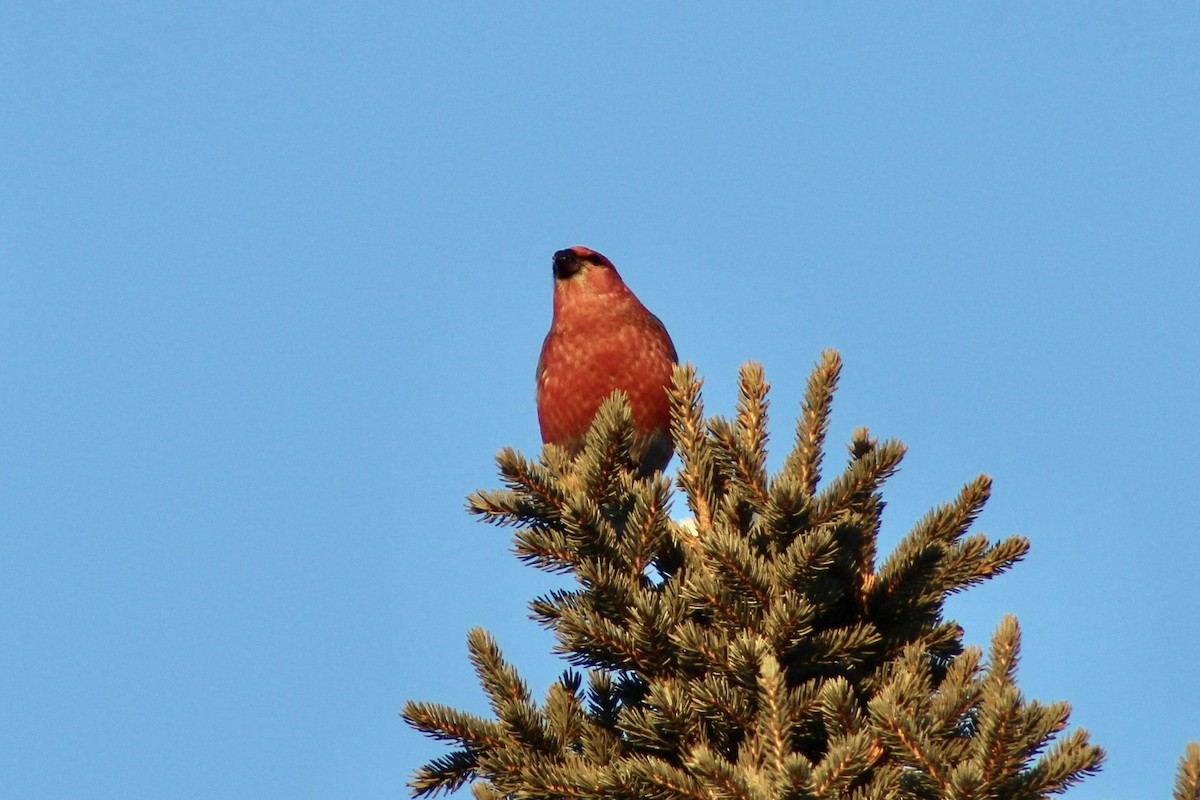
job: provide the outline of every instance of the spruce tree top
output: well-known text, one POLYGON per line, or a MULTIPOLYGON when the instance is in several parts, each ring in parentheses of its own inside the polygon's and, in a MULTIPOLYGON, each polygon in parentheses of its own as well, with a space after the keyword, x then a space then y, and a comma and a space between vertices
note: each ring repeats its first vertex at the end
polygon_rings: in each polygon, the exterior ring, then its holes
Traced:
POLYGON ((550 445, 535 463, 509 448, 497 456, 504 490, 476 492, 468 510, 493 523, 514 526, 517 557, 542 570, 573 574, 579 586, 532 600, 532 617, 556 634, 559 650, 571 664, 539 706, 489 634, 476 628, 469 636, 470 655, 496 718, 485 719, 433 703, 408 702, 403 713, 410 725, 456 748, 418 770, 411 785, 416 796, 454 790, 470 782, 477 798, 746 798, 1006 798, 1040 798, 1059 792, 1099 768, 1103 755, 1081 728, 1065 733, 1069 705, 1026 700, 1014 685, 1020 633, 1012 616, 999 623, 986 660, 978 648, 963 646, 961 627, 943 616, 947 596, 1004 572, 1024 556, 1030 545, 1020 536, 994 542, 968 531, 988 498, 991 481, 983 475, 966 484, 956 499, 926 514, 880 564, 876 552, 884 504, 880 486, 898 467, 905 448, 896 441, 877 442, 864 428, 854 432, 845 469, 822 482, 823 451, 841 360, 835 351, 825 351, 810 378, 792 449, 778 474, 766 475, 767 387, 760 365, 748 364, 740 370, 738 414, 731 420, 704 417, 699 382, 691 366, 677 367, 672 392, 673 436, 681 463, 676 480, 692 518, 682 523, 670 519, 671 484, 661 473, 642 479, 630 454, 634 430, 628 402, 617 394, 603 406, 577 459, 550 445))

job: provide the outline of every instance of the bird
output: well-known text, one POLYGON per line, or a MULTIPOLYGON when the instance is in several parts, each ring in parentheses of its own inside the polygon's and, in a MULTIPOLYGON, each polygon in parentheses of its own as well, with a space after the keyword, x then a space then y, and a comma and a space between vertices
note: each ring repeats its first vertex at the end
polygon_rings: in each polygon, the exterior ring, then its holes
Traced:
POLYGON ((552 321, 541 350, 536 373, 537 414, 543 443, 558 445, 574 456, 582 450, 587 432, 602 402, 618 389, 625 392, 630 402, 635 427, 631 453, 643 478, 665 469, 673 454, 668 391, 678 357, 672 340, 661 320, 649 311, 629 289, 608 257, 579 245, 555 252, 552 261, 554 284, 552 321))

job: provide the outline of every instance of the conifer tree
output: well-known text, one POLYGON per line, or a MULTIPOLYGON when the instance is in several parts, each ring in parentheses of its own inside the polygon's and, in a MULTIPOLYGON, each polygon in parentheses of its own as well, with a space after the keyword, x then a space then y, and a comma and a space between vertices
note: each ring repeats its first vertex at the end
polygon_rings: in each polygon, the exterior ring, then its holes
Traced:
MULTIPOLYGON (((1022 800, 1056 794, 1098 769, 1104 755, 1083 729, 1066 730, 1069 705, 1025 699, 1015 682, 1021 635, 1015 617, 1002 619, 987 651, 963 645, 963 630, 943 615, 946 597, 1006 571, 1025 555, 1030 543, 1018 535, 997 542, 967 532, 988 499, 991 481, 983 475, 967 483, 954 500, 926 514, 880 564, 876 550, 884 506, 880 486, 898 467, 905 447, 855 430, 844 470, 823 482, 823 453, 841 357, 826 350, 810 378, 793 445, 778 475, 766 474, 768 386, 757 363, 742 367, 736 417, 705 419, 695 370, 677 367, 673 388, 673 434, 680 465, 676 481, 693 519, 683 524, 671 519, 672 486, 662 474, 639 478, 630 453, 634 427, 628 403, 617 393, 601 409, 578 458, 547 445, 536 462, 506 448, 497 458, 505 490, 476 492, 467 500, 470 512, 496 524, 513 526, 516 555, 541 570, 574 575, 578 588, 551 592, 530 602, 533 618, 556 634, 558 650, 571 664, 539 705, 489 633, 476 628, 468 636, 469 653, 495 717, 490 720, 437 704, 409 701, 402 713, 409 725, 455 748, 418 769, 410 785, 416 796, 455 790, 470 782, 476 798, 780 799, 963 798, 1022 800)), ((1192 748, 1181 767, 1176 797, 1197 800, 1200 748, 1192 748)))
POLYGON ((1188 744, 1180 763, 1177 775, 1174 796, 1175 800, 1200 800, 1200 742, 1193 742, 1188 744))

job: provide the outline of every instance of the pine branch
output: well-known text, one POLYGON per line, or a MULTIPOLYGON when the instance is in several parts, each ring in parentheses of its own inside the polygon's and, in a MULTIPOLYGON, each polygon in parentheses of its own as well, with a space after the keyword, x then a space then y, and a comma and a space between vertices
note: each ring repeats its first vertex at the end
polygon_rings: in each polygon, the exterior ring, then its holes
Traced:
POLYGON ((822 455, 830 421, 833 395, 836 389, 842 366, 840 355, 834 350, 825 350, 809 379, 801 416, 797 425, 795 447, 784 462, 783 475, 795 478, 803 494, 808 497, 815 495, 820 476, 822 455))
POLYGON ((817 697, 817 707, 821 715, 825 730, 832 736, 846 736, 861 730, 863 726, 863 717, 853 690, 849 682, 842 676, 837 676, 822 682, 817 697))
POLYGON ((717 471, 712 446, 706 434, 700 390, 702 383, 697 379, 695 369, 690 363, 675 367, 672 387, 669 393, 672 401, 672 438, 681 461, 676 480, 685 494, 699 530, 707 531, 711 526, 720 488, 716 484, 717 471))
MULTIPOLYGON (((979 648, 968 648, 951 664, 931 700, 930 714, 935 730, 943 737, 953 737, 966 731, 967 715, 978 705, 981 686, 979 679, 981 655, 979 648)), ((965 735, 962 740, 967 741, 965 735)))
POLYGON ((572 760, 569 764, 541 763, 522 772, 519 792, 526 796, 553 798, 564 800, 571 798, 595 798, 603 796, 600 791, 603 772, 580 760, 572 760))
POLYGON ((763 622, 762 629, 777 652, 787 652, 799 644, 801 640, 810 637, 813 633, 818 614, 817 608, 799 593, 789 590, 775 593, 763 622))
POLYGON ((833 480, 815 497, 815 506, 809 522, 815 525, 834 520, 846 512, 855 500, 878 491, 883 482, 895 472, 905 452, 904 445, 894 440, 877 447, 871 447, 861 454, 856 451, 853 462, 848 470, 833 480))
POLYGON ((477 764, 475 755, 465 750, 458 750, 434 759, 428 764, 418 769, 409 783, 415 797, 432 796, 442 792, 448 793, 453 792, 475 777, 477 764))
POLYGON ((828 751, 823 760, 815 766, 812 773, 813 793, 819 797, 836 797, 842 794, 857 780, 864 775, 874 759, 876 751, 869 734, 861 732, 842 737, 836 737, 831 740, 828 751))
POLYGON ((688 768, 706 789, 705 798, 727 798, 731 800, 752 800, 754 795, 749 785, 736 766, 702 745, 696 749, 687 763, 688 768))
POLYGON ((775 657, 769 654, 763 656, 759 682, 759 719, 755 729, 762 753, 765 768, 772 776, 772 785, 781 785, 785 782, 788 768, 787 760, 793 749, 791 731, 798 709, 775 657))
POLYGON ((611 797, 645 798, 649 800, 711 800, 712 796, 697 779, 682 769, 658 760, 648 759, 631 759, 622 769, 613 785, 614 793, 601 796, 611 797))
POLYGON ((753 551, 744 539, 728 527, 722 526, 701 541, 704 561, 710 572, 720 583, 720 591, 741 597, 752 607, 760 611, 770 606, 772 586, 767 562, 753 551))
POLYGON ((703 608, 706 616, 719 623, 722 627, 737 628, 751 626, 756 618, 756 608, 751 599, 736 593, 726 591, 720 578, 710 569, 701 570, 697 569, 687 575, 679 589, 685 600, 703 608))
POLYGON ((632 453, 634 442, 634 421, 627 394, 617 390, 602 403, 586 436, 583 450, 578 459, 578 471, 584 492, 593 505, 601 506, 621 490, 621 476, 636 468, 632 453))
POLYGON ((1175 785, 1174 800, 1200 800, 1200 742, 1192 742, 1187 745, 1185 753, 1181 759, 1175 785))
POLYGON ((556 633, 562 644, 557 648, 574 666, 587 667, 595 666, 616 670, 637 670, 642 664, 642 653, 635 639, 628 631, 614 623, 596 616, 581 614, 565 614, 557 623, 556 633))
POLYGON ((832 526, 824 525, 811 528, 806 535, 793 541, 776 561, 777 585, 780 591, 792 590, 811 597, 818 582, 826 577, 837 561, 838 551, 832 526))
POLYGON ((726 663, 729 640, 728 634, 725 630, 702 624, 693 619, 689 619, 682 622, 671 631, 671 640, 678 654, 679 664, 684 668, 699 674, 719 669, 726 663))
POLYGON ((976 520, 990 496, 992 483, 991 478, 986 475, 980 475, 962 488, 958 497, 952 502, 943 505, 925 515, 907 536, 918 542, 931 541, 943 542, 948 545, 952 544, 962 536, 976 520))
POLYGON ((937 786, 944 790, 948 783, 947 778, 943 771, 943 766, 951 766, 922 729, 915 724, 913 718, 900 712, 897 708, 881 703, 881 708, 873 717, 878 726, 883 741, 894 758, 901 763, 928 776, 937 786))
POLYGON ((1009 613, 1003 617, 992 638, 989 654, 987 674, 984 680, 984 691, 997 690, 1005 686, 1015 684, 1016 672, 1020 649, 1020 629, 1016 618, 1009 613))
POLYGON ((564 502, 564 495, 552 472, 545 466, 533 463, 511 448, 503 448, 496 458, 501 477, 508 487, 506 491, 477 491, 468 497, 468 512, 484 517, 485 521, 503 525, 522 525, 542 523, 547 520, 557 520, 564 502))
POLYGON ((945 591, 953 593, 1003 573, 1025 557, 1030 547, 1029 541, 1023 537, 1015 536, 989 546, 986 536, 980 534, 968 538, 955 545, 946 555, 939 570, 938 578, 945 591))
POLYGON ((514 552, 521 561, 547 572, 560 574, 570 572, 577 562, 576 557, 577 551, 571 544, 567 536, 561 529, 538 526, 532 526, 514 533, 514 552))
POLYGON ((498 725, 494 722, 438 704, 409 701, 402 711, 402 716, 408 724, 432 738, 442 741, 457 742, 469 750, 500 746, 503 738, 498 725))
POLYGON ((544 714, 549 731, 560 755, 573 754, 583 738, 588 724, 579 692, 580 682, 579 674, 568 670, 559 681, 550 685, 544 707, 544 714))
POLYGON ((1043 798, 1050 794, 1060 794, 1072 785, 1099 771, 1104 759, 1104 750, 1088 741, 1088 733, 1082 729, 1076 729, 1052 746, 1044 757, 1010 789, 1013 798, 1043 798))
POLYGON ((738 412, 733 425, 722 419, 711 420, 708 425, 713 438, 719 446, 716 451, 721 470, 729 475, 742 501, 759 512, 767 503, 767 478, 765 468, 767 433, 767 416, 769 384, 765 383, 762 366, 754 362, 748 362, 740 369, 738 412))
POLYGON ((647 567, 667 549, 667 543, 671 540, 669 525, 669 484, 665 478, 659 476, 633 488, 635 499, 618 544, 631 573, 643 577, 647 567))
POLYGON ((719 749, 742 739, 744 731, 750 729, 754 723, 754 694, 744 686, 731 682, 727 676, 719 674, 709 674, 692 682, 690 686, 691 699, 697 714, 706 721, 709 743, 719 749))
POLYGON ((776 552, 785 549, 808 529, 809 516, 812 508, 812 496, 805 493, 800 478, 785 472, 774 477, 769 481, 767 500, 761 516, 765 528, 773 532, 776 552))
POLYGON ((493 637, 481 628, 473 628, 468 637, 468 646, 470 658, 494 712, 506 730, 520 742, 532 748, 543 748, 547 745, 548 734, 527 687, 514 668, 505 661, 493 637))
POLYGON ((472 796, 478 800, 502 800, 505 796, 496 790, 490 782, 486 781, 477 781, 472 784, 472 796))

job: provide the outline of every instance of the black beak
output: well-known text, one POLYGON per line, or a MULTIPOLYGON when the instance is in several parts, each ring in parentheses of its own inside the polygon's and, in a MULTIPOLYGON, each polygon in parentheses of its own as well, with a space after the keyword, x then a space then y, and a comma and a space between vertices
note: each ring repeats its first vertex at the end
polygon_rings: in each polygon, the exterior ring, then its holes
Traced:
POLYGON ((568 279, 577 273, 582 269, 583 265, 582 261, 577 253, 571 249, 564 249, 555 253, 553 257, 553 271, 554 275, 557 280, 564 280, 568 279))

